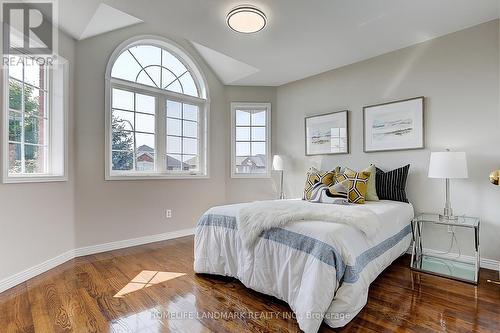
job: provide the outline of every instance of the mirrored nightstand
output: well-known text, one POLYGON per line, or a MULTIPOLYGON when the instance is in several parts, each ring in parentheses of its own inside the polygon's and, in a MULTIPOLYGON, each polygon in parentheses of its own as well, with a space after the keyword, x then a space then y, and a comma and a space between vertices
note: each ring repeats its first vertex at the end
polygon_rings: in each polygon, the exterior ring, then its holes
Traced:
POLYGON ((478 284, 480 261, 480 246, 479 237, 480 219, 473 217, 460 216, 457 220, 448 220, 440 219, 439 214, 429 214, 425 213, 414 218, 412 222, 413 242, 411 261, 411 269, 475 284, 478 284), (472 260, 465 260, 461 258, 448 257, 430 253, 424 253, 422 242, 422 231, 425 226, 430 224, 437 225, 444 225, 449 227, 473 229, 474 239, 470 240, 474 243, 475 254, 472 260))

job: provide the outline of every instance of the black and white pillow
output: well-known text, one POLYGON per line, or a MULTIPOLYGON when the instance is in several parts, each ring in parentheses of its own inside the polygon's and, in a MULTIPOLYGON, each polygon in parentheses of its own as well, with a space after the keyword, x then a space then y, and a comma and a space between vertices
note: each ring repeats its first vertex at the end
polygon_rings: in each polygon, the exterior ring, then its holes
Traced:
POLYGON ((404 202, 408 203, 409 202, 406 195, 405 188, 410 165, 405 166, 388 172, 385 172, 378 168, 376 168, 376 188, 379 199, 384 200, 390 200, 404 202))

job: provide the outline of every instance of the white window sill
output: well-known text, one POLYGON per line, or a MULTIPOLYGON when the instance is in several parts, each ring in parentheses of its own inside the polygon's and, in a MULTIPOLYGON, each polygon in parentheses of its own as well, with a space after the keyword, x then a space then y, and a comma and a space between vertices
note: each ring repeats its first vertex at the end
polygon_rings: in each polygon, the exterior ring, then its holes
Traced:
POLYGON ((194 179, 210 179, 209 175, 199 174, 167 174, 128 174, 130 175, 124 174, 112 174, 110 175, 106 175, 105 180, 108 181, 112 181, 135 180, 176 180, 174 179, 180 180, 185 179, 183 180, 194 179))
POLYGON ((20 175, 18 176, 8 176, 3 178, 3 182, 4 184, 27 183, 38 183, 59 182, 64 182, 68 181, 68 177, 66 176, 46 175, 20 175))
POLYGON ((234 172, 231 176, 231 178, 236 179, 268 179, 272 178, 270 174, 234 174, 234 172))

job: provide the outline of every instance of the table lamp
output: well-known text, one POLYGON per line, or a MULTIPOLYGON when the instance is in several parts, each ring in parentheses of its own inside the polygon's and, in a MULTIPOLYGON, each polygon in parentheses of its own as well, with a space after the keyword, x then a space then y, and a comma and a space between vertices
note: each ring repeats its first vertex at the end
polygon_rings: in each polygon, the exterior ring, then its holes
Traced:
POLYGON ((452 152, 448 150, 444 152, 432 152, 430 158, 428 177, 431 178, 438 178, 446 180, 446 199, 443 213, 438 216, 442 219, 449 220, 457 220, 458 218, 453 215, 450 199, 450 179, 459 179, 468 178, 468 174, 466 154, 465 152, 452 152))
POLYGON ((274 155, 273 160, 273 169, 281 172, 280 190, 280 194, 279 199, 284 199, 285 197, 283 190, 284 180, 284 165, 283 158, 279 155, 274 155))

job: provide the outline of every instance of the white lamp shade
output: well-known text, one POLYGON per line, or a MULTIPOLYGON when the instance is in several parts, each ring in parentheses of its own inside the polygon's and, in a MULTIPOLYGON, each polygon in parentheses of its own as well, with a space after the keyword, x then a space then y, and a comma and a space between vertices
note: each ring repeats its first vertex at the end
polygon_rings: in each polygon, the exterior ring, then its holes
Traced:
POLYGON ((428 178, 447 178, 451 179, 464 178, 468 178, 468 172, 466 154, 465 152, 432 152, 431 155, 430 160, 428 178))
POLYGON ((284 169, 284 165, 283 158, 279 155, 274 155, 273 160, 273 169, 279 171, 285 170, 284 169))

